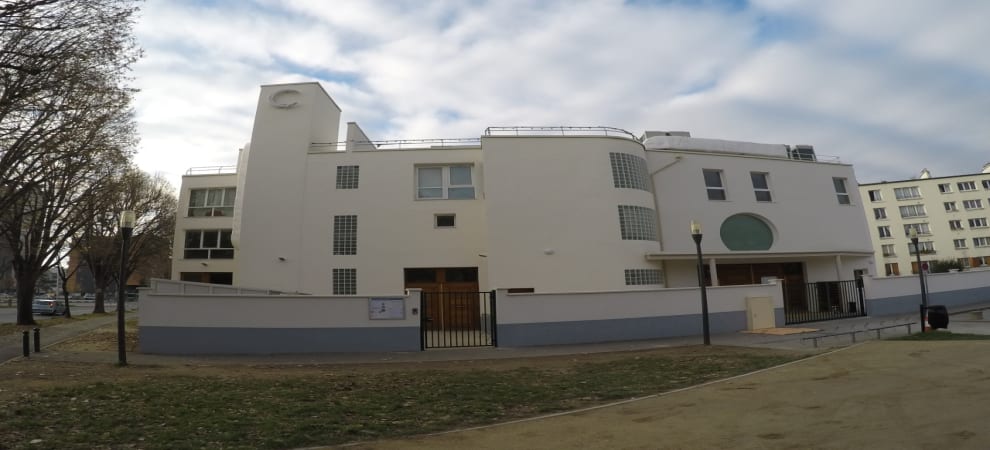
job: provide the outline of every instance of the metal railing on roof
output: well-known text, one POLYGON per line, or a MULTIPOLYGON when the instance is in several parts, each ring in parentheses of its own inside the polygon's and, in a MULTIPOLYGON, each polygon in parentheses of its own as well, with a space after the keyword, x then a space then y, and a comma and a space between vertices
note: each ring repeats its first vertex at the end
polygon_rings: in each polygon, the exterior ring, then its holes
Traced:
POLYGON ((189 168, 185 174, 186 175, 209 175, 232 174, 236 174, 236 166, 206 166, 204 167, 197 167, 189 168))
POLYGON ((485 136, 610 136, 626 138, 631 140, 640 141, 637 137, 629 131, 618 128, 602 126, 508 126, 504 127, 488 127, 485 131, 485 136))
POLYGON ((310 144, 310 151, 327 152, 344 151, 349 147, 355 150, 391 150, 414 149, 437 148, 448 148, 480 145, 480 138, 442 138, 440 139, 414 139, 394 140, 362 141, 316 142, 310 144))

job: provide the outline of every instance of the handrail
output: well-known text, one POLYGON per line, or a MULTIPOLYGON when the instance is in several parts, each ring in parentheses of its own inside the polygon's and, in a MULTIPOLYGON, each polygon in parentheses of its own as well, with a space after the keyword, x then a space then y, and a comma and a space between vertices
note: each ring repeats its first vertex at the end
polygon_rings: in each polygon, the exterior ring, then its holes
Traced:
POLYGON ((184 175, 206 175, 229 174, 236 174, 236 166, 205 166, 203 167, 197 167, 189 168, 184 175))
POLYGON ((628 131, 623 129, 613 127, 601 126, 498 126, 496 127, 488 127, 485 131, 485 136, 611 136, 622 137, 637 141, 640 141, 635 135, 628 131))
POLYGON ((459 147, 476 145, 480 145, 480 138, 439 138, 437 139, 413 139, 391 140, 376 140, 378 141, 364 140, 341 141, 335 142, 314 142, 310 144, 310 149, 318 149, 321 151, 341 151, 346 150, 349 146, 359 150, 383 150, 437 148, 459 147))

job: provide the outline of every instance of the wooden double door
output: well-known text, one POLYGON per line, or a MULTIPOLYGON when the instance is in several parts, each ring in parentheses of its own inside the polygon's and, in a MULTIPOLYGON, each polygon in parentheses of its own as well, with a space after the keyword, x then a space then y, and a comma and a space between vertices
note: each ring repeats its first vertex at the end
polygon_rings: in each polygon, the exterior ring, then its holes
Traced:
POLYGON ((782 263, 728 264, 717 264, 717 273, 719 285, 737 285, 760 284, 765 277, 772 277, 783 280, 783 289, 785 308, 789 311, 807 310, 803 262, 784 262, 782 263))
POLYGON ((447 268, 404 268, 405 288, 422 288, 423 296, 422 306, 426 327, 430 329, 474 329, 480 326, 482 305, 479 290, 477 267, 451 267, 447 268))

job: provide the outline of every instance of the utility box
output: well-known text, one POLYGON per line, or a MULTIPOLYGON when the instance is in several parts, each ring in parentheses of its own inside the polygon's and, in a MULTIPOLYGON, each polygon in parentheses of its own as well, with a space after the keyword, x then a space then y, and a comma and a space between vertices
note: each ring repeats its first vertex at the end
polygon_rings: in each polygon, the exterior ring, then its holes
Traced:
POLYGON ((947 329, 949 322, 949 314, 946 307, 943 305, 933 305, 928 307, 927 316, 929 325, 934 329, 947 329))
POLYGON ((747 329, 750 330, 773 328, 776 326, 773 302, 770 297, 746 297, 747 324, 747 329))

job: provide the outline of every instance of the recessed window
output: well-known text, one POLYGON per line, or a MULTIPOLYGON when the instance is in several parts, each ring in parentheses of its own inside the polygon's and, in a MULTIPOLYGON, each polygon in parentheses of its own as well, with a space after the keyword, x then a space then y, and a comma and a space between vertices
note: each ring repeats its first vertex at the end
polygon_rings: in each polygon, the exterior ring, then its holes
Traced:
POLYGON ((232 216, 236 192, 235 187, 225 188, 195 189, 190 190, 190 195, 188 213, 188 217, 203 217, 232 216))
POLYGON ((951 187, 951 183, 941 183, 943 184, 938 184, 938 188, 940 193, 951 193, 952 191, 951 187))
POLYGON ((985 190, 990 190, 990 180, 982 180, 982 185, 985 190))
POLYGON ((629 188, 650 191, 649 184, 649 178, 646 161, 642 158, 637 156, 624 153, 609 152, 614 185, 615 188, 629 188))
POLYGON ((882 246, 882 253, 884 257, 889 257, 896 256, 895 251, 895 245, 893 244, 885 244, 883 245, 882 246))
POLYGON ((953 240, 954 248, 959 249, 967 248, 966 247, 966 240, 964 239, 955 239, 953 240))
POLYGON ((968 224, 970 228, 983 228, 988 226, 987 223, 987 219, 985 218, 973 218, 975 219, 970 219, 968 220, 968 224))
POLYGON ((756 200, 759 202, 772 202, 772 197, 768 180, 768 174, 759 172, 751 172, 751 178, 756 200))
POLYGON ((435 214, 435 228, 451 228, 455 227, 455 214, 435 214))
POLYGON ((961 224, 961 220, 951 220, 949 221, 950 229, 953 230, 960 230, 964 228, 961 224))
POLYGON ((954 212, 958 211, 956 204, 957 203, 953 201, 951 202, 945 202, 943 203, 944 207, 947 212, 954 212))
POLYGON ((356 255, 357 233, 357 215, 336 215, 334 218, 333 241, 333 255, 356 255))
POLYGON ((847 190, 846 182, 846 178, 837 178, 833 177, 833 182, 835 190, 837 197, 838 203, 846 205, 851 204, 850 197, 847 190))
POLYGON ((905 224, 904 227, 905 236, 910 236, 911 230, 915 230, 918 235, 927 235, 931 234, 930 227, 928 223, 920 223, 916 224, 905 224))
POLYGON ((472 165, 452 165, 448 166, 417 167, 417 199, 475 199, 475 188, 473 184, 472 165))
POLYGON ((234 249, 231 240, 231 229, 222 229, 220 230, 188 230, 185 232, 184 249, 184 258, 189 259, 232 259, 234 256, 234 249))
POLYGON ((882 201, 882 197, 881 192, 880 190, 869 190, 868 193, 869 198, 871 202, 877 202, 882 201))
POLYGON ((923 217, 927 215, 925 209, 924 205, 906 205, 899 207, 899 211, 902 218, 923 217))
POLYGON ((890 227, 888 226, 879 226, 878 229, 878 233, 880 238, 890 238, 891 236, 890 227))
POLYGON ((921 198, 921 195, 918 186, 909 187, 895 188, 894 190, 896 199, 899 200, 912 199, 916 199, 921 198))
POLYGON ((964 209, 968 210, 977 209, 982 209, 983 207, 981 199, 976 199, 974 200, 964 200, 963 205, 964 209))
MULTIPOLYGON (((934 245, 932 241, 924 241, 918 243, 918 248, 921 254, 931 254, 935 253, 934 245)), ((914 255, 916 254, 915 247, 913 243, 908 243, 909 254, 914 255)))
POLYGON ((332 271, 332 295, 356 295, 356 268, 334 268, 332 271))
POLYGON ((657 231, 656 215, 653 209, 639 206, 619 205, 618 210, 620 226, 621 239, 626 240, 647 240, 654 241, 658 240, 657 231))
POLYGON ((885 209, 886 208, 874 208, 873 211, 874 211, 875 219, 887 219, 887 215, 885 209))
POLYGON ((975 237, 977 238, 973 238, 973 243, 974 247, 986 247, 990 246, 990 237, 975 237))
POLYGON ((726 200, 726 193, 723 181, 722 172, 723 171, 710 169, 704 169, 703 174, 707 192, 707 196, 709 200, 726 200))
POLYGON ((886 276, 896 276, 900 275, 899 272, 898 263, 889 263, 885 264, 885 272, 886 276))
POLYGON ((359 183, 359 166, 355 165, 351 165, 347 166, 337 166, 336 181, 336 189, 358 189, 359 183))
POLYGON ((625 285, 662 285, 663 283, 661 270, 656 269, 624 269, 625 285))
POLYGON ((973 191, 978 190, 974 181, 964 181, 966 182, 961 182, 957 183, 958 188, 960 192, 973 191))

